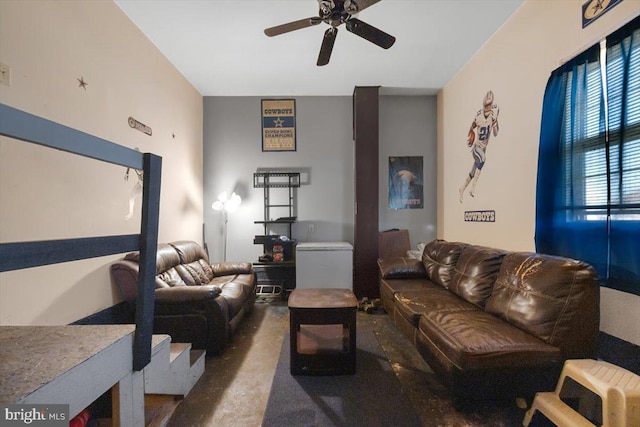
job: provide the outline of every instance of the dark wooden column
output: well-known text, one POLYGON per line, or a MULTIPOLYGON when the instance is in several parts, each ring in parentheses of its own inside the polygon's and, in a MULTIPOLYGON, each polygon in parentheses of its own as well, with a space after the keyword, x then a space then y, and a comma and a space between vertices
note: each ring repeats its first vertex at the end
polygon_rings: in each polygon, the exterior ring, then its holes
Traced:
POLYGON ((355 87, 353 97, 353 119, 355 150, 355 177, 354 260, 354 279, 353 286, 355 295, 359 299, 363 297, 375 298, 379 296, 378 271, 377 265, 378 249, 378 142, 379 138, 378 121, 379 116, 378 87, 355 87))

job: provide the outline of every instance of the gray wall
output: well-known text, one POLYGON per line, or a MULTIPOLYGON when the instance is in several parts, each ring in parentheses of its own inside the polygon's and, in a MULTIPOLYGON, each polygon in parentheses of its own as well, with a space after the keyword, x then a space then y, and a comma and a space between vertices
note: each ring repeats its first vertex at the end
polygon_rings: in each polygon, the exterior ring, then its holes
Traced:
MULTIPOLYGON (((240 209, 228 217, 227 260, 256 261, 263 248, 253 244, 253 236, 264 232, 262 226, 253 223, 263 217, 263 189, 253 189, 253 172, 265 169, 301 171, 303 184, 297 191, 297 222, 293 228, 293 238, 299 241, 345 241, 353 243, 354 191, 353 183, 354 147, 352 137, 352 97, 296 97, 297 152, 262 152, 261 142, 260 97, 204 97, 204 115, 203 156, 205 241, 208 247, 212 261, 222 260, 224 223, 222 214, 211 209, 211 205, 221 191, 237 192, 243 199, 240 209)), ((391 228, 409 228, 413 245, 435 237, 435 158, 436 136, 435 97, 405 97, 383 96, 380 100, 380 230, 391 228), (387 180, 388 155, 403 155, 424 156, 425 178, 425 209, 390 211, 388 207, 387 180)))
POLYGON ((408 229, 412 248, 416 248, 417 243, 430 241, 436 238, 437 201, 437 149, 436 96, 380 96, 380 111, 379 136, 380 140, 379 153, 379 231, 393 228, 408 229), (389 156, 423 156, 423 173, 424 209, 389 209, 389 156))
POLYGON ((212 210, 211 205, 220 191, 236 191, 243 199, 240 209, 228 217, 228 235, 227 260, 257 261, 257 257, 262 254, 262 247, 253 244, 254 235, 263 234, 263 227, 253 222, 263 218, 263 190, 253 188, 253 173, 260 169, 268 169, 301 171, 303 184, 297 191, 297 212, 298 222, 294 225, 293 238, 299 241, 353 241, 353 155, 351 97, 296 97, 296 130, 297 152, 262 152, 260 97, 204 97, 204 172, 205 238, 213 261, 222 259, 222 215, 212 210), (309 224, 314 225, 314 232, 309 232, 309 224))

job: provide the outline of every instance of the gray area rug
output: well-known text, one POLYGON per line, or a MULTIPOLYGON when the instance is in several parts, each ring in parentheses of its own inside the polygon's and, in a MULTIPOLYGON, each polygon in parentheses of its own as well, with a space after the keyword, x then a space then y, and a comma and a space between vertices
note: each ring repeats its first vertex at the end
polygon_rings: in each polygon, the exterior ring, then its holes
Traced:
POLYGON ((291 376, 290 371, 289 333, 285 335, 274 377, 262 425, 266 427, 297 426, 362 426, 370 427, 383 426, 422 426, 420 419, 402 389, 399 381, 372 331, 357 329, 357 369, 355 375, 324 376, 291 376))

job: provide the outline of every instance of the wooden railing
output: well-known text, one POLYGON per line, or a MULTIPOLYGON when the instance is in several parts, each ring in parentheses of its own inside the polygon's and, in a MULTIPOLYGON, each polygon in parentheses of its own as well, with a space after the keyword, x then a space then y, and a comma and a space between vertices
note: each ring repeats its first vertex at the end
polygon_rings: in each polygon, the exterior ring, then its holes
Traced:
POLYGON ((143 170, 143 194, 141 230, 140 234, 25 242, 0 243, 0 272, 8 271, 140 250, 140 265, 135 319, 136 325, 133 353, 133 368, 138 371, 143 369, 149 362, 151 357, 151 340, 152 336, 157 243, 158 239, 159 205, 162 157, 149 153, 143 153, 59 124, 0 103, 0 135, 15 139, 138 170, 143 170))

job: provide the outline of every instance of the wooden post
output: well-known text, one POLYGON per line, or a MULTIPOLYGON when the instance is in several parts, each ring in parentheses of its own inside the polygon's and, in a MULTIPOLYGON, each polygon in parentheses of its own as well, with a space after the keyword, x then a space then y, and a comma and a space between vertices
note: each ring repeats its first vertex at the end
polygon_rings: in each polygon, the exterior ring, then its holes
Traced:
POLYGON ((363 297, 375 298, 379 296, 378 271, 377 265, 378 249, 378 230, 379 226, 378 213, 378 171, 379 165, 378 154, 379 134, 378 123, 379 119, 378 86, 374 87, 355 87, 353 97, 353 118, 355 150, 355 180, 354 259, 354 276, 353 287, 355 295, 359 299, 363 297))

